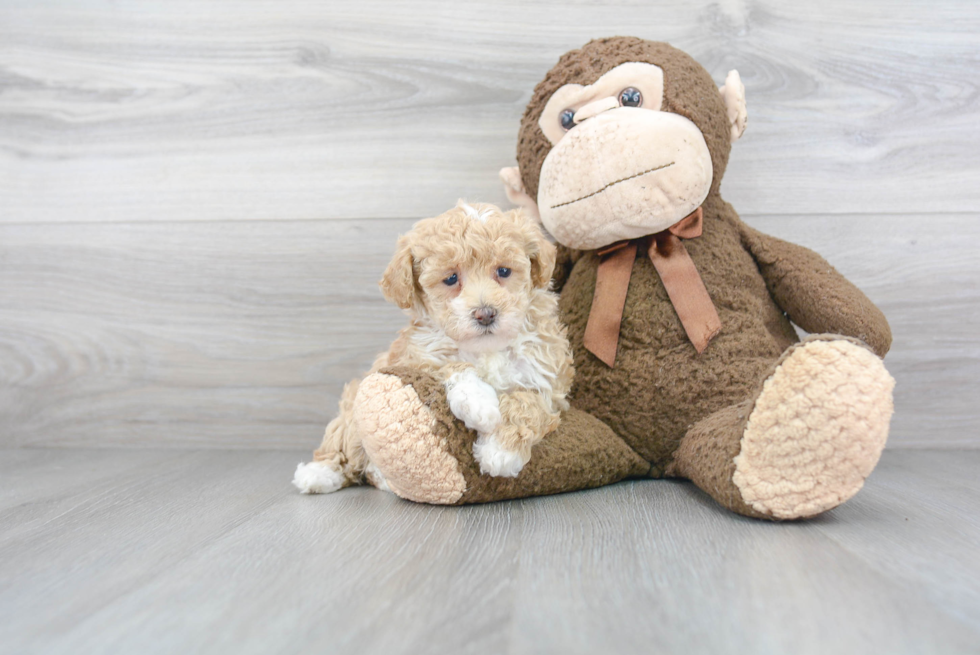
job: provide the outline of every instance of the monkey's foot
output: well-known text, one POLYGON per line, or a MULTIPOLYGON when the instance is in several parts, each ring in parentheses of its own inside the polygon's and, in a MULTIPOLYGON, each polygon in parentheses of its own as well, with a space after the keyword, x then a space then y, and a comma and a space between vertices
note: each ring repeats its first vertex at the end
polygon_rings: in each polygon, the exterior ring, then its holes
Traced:
POLYGON ((837 506, 855 495, 877 463, 886 441, 893 407, 892 396, 894 381, 876 355, 857 341, 841 338, 816 337, 790 348, 766 381, 749 414, 741 440, 732 481, 746 504, 758 513, 777 519, 791 519, 812 516, 837 506))
POLYGON ((437 435, 437 422, 429 407, 421 401, 415 389, 395 375, 376 373, 366 377, 360 384, 355 401, 354 414, 362 439, 363 446, 372 464, 367 479, 374 485, 388 490, 405 499, 434 504, 453 504, 460 500, 466 487, 456 459, 449 452, 445 437, 437 435))

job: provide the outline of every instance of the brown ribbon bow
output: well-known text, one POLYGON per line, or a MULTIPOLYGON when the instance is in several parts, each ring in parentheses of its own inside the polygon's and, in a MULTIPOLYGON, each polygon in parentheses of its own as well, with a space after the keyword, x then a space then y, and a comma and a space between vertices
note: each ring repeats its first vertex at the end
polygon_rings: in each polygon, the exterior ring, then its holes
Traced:
POLYGON ((595 292, 584 338, 584 346, 610 367, 614 366, 616 357, 623 310, 633 266, 639 247, 646 251, 658 274, 689 338, 699 354, 703 352, 709 342, 721 329, 720 319, 697 270, 681 239, 692 239, 701 236, 703 211, 699 208, 667 229, 653 235, 615 243, 596 252, 602 258, 598 266, 595 292))

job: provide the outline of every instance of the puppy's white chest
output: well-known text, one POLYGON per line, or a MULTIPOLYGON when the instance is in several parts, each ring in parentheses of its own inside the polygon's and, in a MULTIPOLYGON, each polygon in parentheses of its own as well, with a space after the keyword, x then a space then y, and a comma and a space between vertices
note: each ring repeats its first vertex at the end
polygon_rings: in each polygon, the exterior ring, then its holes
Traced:
POLYGON ((542 391, 550 390, 552 385, 550 377, 530 359, 509 349, 505 351, 483 354, 474 362, 479 376, 499 392, 513 391, 517 389, 524 389, 542 391))

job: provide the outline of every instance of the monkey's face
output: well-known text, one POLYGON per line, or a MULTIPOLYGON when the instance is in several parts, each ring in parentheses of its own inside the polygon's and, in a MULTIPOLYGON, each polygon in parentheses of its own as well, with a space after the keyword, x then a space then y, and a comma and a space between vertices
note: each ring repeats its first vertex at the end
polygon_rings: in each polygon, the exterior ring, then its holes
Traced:
POLYGON ((663 71, 655 65, 633 62, 615 67, 590 86, 568 84, 558 89, 548 100, 538 124, 553 146, 541 168, 537 202, 542 222, 558 241, 576 249, 593 249, 624 239, 640 237, 666 229, 696 209, 705 200, 712 182, 712 159, 702 133, 694 123, 680 115, 660 110, 663 96, 663 71))
POLYGON ((744 87, 734 70, 720 89, 692 58, 666 44, 625 37, 598 40, 565 55, 538 86, 522 122, 517 155, 522 169, 505 169, 500 172, 510 199, 536 214, 558 242, 575 249, 592 250, 618 241, 657 233, 673 225, 698 208, 718 185, 724 170, 730 144, 740 136, 745 126, 744 87))

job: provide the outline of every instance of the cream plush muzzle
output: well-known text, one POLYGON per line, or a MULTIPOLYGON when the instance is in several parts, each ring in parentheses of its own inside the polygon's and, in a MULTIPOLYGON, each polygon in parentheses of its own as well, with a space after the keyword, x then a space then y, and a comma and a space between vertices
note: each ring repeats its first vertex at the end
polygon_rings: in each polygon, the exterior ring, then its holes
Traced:
POLYGON ((664 230, 695 210, 706 198, 712 182, 711 157, 702 133, 693 122, 677 114, 632 107, 619 107, 598 114, 573 128, 551 150, 542 165, 537 202, 542 223, 558 241, 572 248, 587 250, 599 248, 621 240, 636 238, 664 230))

